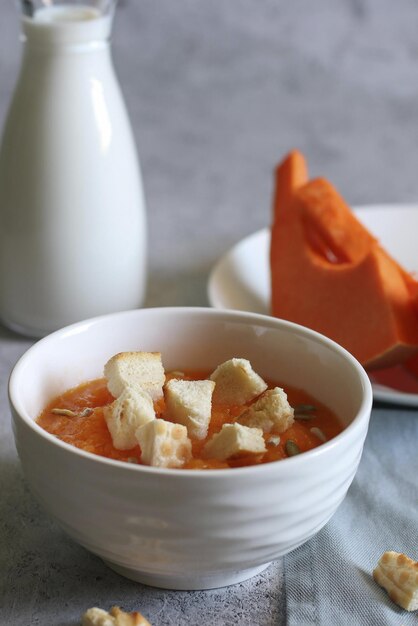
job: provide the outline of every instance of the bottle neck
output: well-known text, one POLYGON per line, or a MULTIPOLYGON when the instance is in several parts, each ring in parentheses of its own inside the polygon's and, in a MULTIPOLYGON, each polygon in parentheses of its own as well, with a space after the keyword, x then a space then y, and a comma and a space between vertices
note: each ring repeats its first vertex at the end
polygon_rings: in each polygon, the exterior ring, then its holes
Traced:
POLYGON ((112 27, 112 16, 103 14, 91 7, 63 5, 52 7, 48 7, 37 10, 32 17, 22 17, 23 37, 28 48, 47 49, 83 50, 96 49, 102 47, 107 47, 112 27))

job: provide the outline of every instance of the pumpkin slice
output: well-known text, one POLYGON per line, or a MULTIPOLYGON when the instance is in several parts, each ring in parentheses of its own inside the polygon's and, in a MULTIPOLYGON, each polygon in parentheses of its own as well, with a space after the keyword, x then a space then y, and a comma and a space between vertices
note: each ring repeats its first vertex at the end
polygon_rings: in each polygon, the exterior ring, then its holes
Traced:
MULTIPOLYGON (((307 165, 304 157, 301 152, 294 150, 288 154, 286 158, 277 166, 275 174, 275 189, 273 203, 273 222, 271 232, 272 245, 270 247, 270 264, 272 285, 276 285, 280 280, 280 275, 276 275, 276 270, 280 273, 282 256, 281 253, 280 245, 273 245, 273 241, 278 243, 282 238, 282 230, 289 214, 290 219, 292 220, 291 210, 294 193, 302 186, 308 182, 308 174, 307 165)), ((273 287, 272 292, 272 308, 274 312, 279 304, 275 299, 279 294, 273 287)))
POLYGON ((293 195, 299 188, 308 182, 308 173, 306 161, 302 153, 296 150, 292 150, 276 169, 276 182, 274 204, 274 223, 280 223, 284 213, 289 210, 293 201, 293 195))
MULTIPOLYGON (((278 168, 277 185, 284 183, 286 204, 280 212, 280 206, 275 206, 276 221, 271 240, 272 312, 275 316, 290 320, 312 328, 330 337, 345 347, 367 368, 386 367, 405 360, 418 350, 418 315, 413 305, 405 274, 409 276, 384 250, 353 215, 337 191, 325 179, 317 179, 297 188, 290 194, 289 177, 282 175, 286 170, 278 168)), ((282 194, 276 191, 276 203, 282 194)))
POLYGON ((345 202, 330 183, 325 179, 319 178, 299 190, 298 195, 307 236, 315 234, 316 241, 322 241, 322 251, 328 249, 331 254, 327 253, 327 258, 333 262, 357 262, 364 258, 369 252, 376 240, 362 225, 345 202))

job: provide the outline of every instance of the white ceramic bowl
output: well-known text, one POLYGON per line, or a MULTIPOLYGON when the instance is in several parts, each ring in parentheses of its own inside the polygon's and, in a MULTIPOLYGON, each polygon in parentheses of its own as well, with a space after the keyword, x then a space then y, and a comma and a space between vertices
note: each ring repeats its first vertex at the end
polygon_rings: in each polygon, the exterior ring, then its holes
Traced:
POLYGON ((137 310, 104 316, 73 325, 48 336, 31 347, 15 366, 10 379, 9 392, 16 444, 26 477, 33 492, 45 508, 74 540, 102 558, 110 567, 125 576, 144 583, 172 589, 201 589, 223 586, 243 580, 261 571, 273 560, 289 552, 309 539, 329 520, 343 499, 354 476, 361 456, 372 404, 372 393, 368 377, 357 361, 341 347, 321 335, 291 323, 260 315, 208 309, 165 308, 137 310), (347 426, 340 435, 316 449, 279 462, 244 468, 210 471, 162 469, 131 465, 86 453, 60 441, 40 428, 34 420, 51 397, 85 380, 101 377, 104 363, 115 353, 128 350, 161 351, 166 369, 211 369, 229 357, 247 357, 260 374, 306 390, 335 411, 347 426))

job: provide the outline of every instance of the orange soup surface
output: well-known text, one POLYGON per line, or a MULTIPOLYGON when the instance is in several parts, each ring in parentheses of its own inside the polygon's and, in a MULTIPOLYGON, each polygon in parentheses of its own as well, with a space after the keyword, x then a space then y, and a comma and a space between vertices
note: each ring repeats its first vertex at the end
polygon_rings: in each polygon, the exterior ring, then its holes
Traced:
MULTIPOLYGON (((200 441, 192 439, 193 459, 184 465, 184 469, 219 469, 254 465, 281 460, 295 453, 308 451, 339 434, 343 430, 343 426, 333 412, 304 391, 283 385, 277 382, 266 381, 270 389, 277 386, 284 387, 290 404, 295 410, 295 420, 291 427, 279 435, 272 433, 264 434, 267 452, 260 454, 252 454, 222 461, 202 458, 202 450, 205 444, 215 433, 219 432, 224 424, 233 422, 250 405, 231 406, 212 404, 212 415, 207 437, 200 441)), ((126 450, 119 450, 114 447, 103 413, 103 407, 114 401, 114 397, 109 393, 104 378, 87 382, 68 390, 51 401, 38 417, 37 422, 44 429, 61 440, 88 452, 109 458, 132 463, 141 463, 141 451, 139 446, 126 450)), ((210 373, 206 372, 186 372, 181 376, 186 380, 202 380, 208 378, 210 373)), ((164 415, 164 398, 154 403, 157 418, 169 419, 164 415)), ((177 372, 167 374, 166 380, 180 377, 177 372)))

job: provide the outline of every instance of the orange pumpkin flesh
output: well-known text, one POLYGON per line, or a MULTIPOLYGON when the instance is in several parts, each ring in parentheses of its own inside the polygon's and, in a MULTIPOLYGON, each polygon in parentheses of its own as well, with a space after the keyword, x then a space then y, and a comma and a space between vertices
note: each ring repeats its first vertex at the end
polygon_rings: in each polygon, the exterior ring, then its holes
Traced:
POLYGON ((374 237, 363 227, 331 184, 323 178, 304 183, 301 177, 288 171, 293 169, 302 170, 300 152, 297 160, 293 152, 276 171, 275 210, 271 241, 272 311, 273 315, 299 323, 325 334, 345 347, 368 369, 390 366, 405 360, 418 351, 418 309, 414 304, 413 294, 418 293, 416 281, 385 252, 374 237), (295 180, 302 181, 298 187, 295 180))

